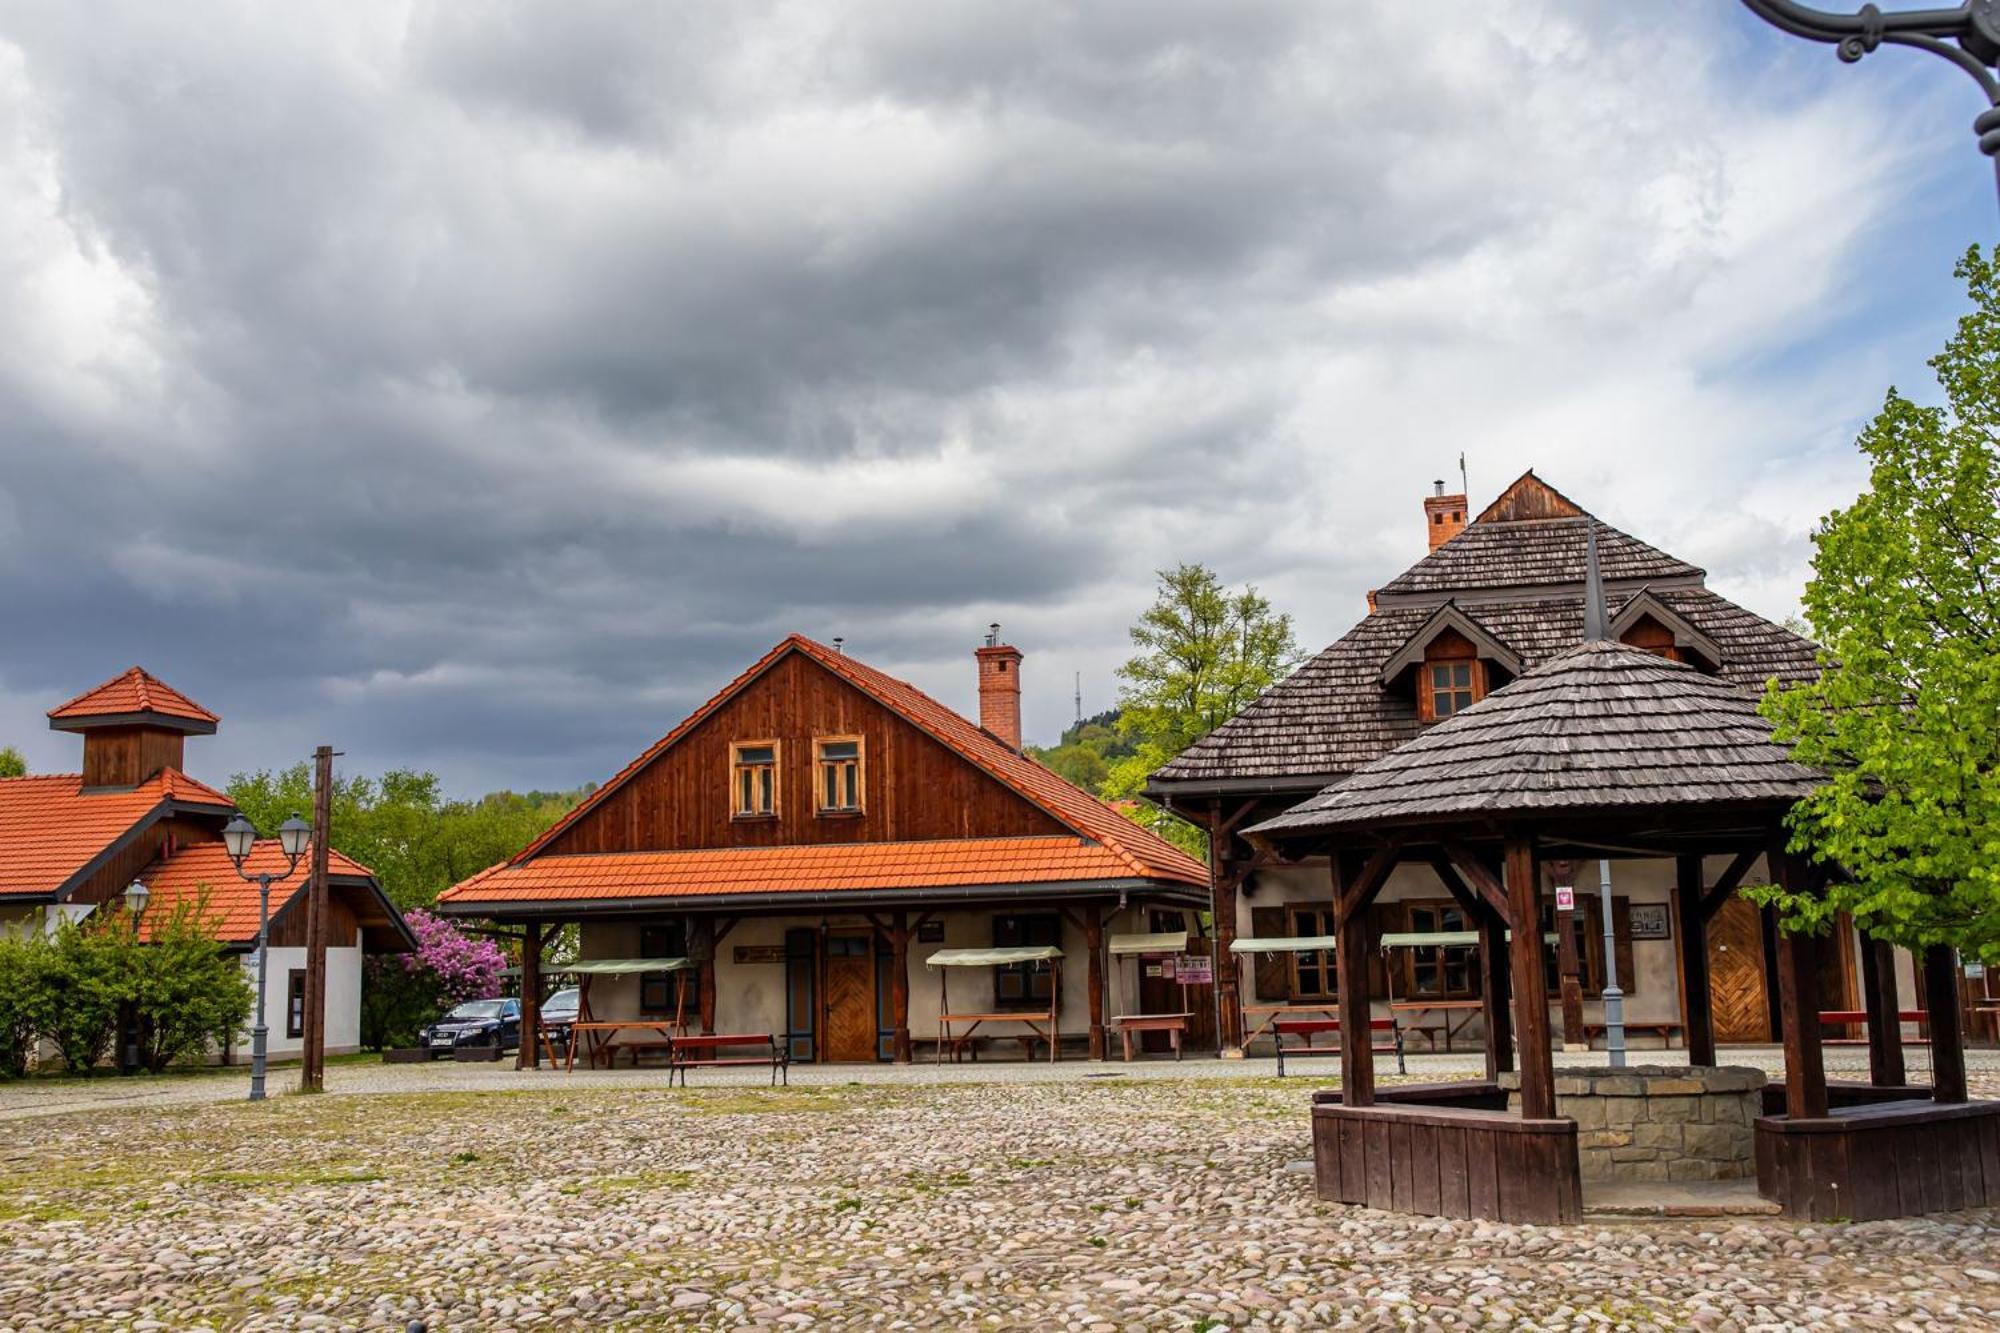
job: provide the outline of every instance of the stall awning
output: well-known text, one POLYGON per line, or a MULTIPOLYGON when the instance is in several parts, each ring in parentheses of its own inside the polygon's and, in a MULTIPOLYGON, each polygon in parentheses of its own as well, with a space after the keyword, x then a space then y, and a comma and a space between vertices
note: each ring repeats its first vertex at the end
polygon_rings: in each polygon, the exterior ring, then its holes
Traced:
POLYGON ((590 975, 617 975, 686 970, 698 966, 692 960, 682 957, 640 959, 591 959, 562 964, 545 964, 541 969, 544 975, 561 974, 590 975))
POLYGON ((1240 938, 1232 942, 1230 952, 1235 953, 1330 951, 1336 949, 1336 936, 1322 936, 1296 937, 1240 938))
MULTIPOLYGON (((1387 932, 1380 937, 1379 944, 1382 949, 1401 947, 1438 947, 1477 946, 1481 940, 1477 931, 1443 931, 1439 932, 1387 932)), ((1544 942, 1552 944, 1556 942, 1557 937, 1552 931, 1544 935, 1544 942)), ((1507 938, 1511 939, 1511 930, 1506 932, 1507 938)))
POLYGON ((1167 954, 1185 952, 1189 933, 1184 930, 1171 932, 1114 934, 1109 937, 1109 952, 1113 955, 1167 954))
POLYGON ((1017 946, 1006 947, 945 949, 935 952, 926 959, 926 965, 931 967, 990 966, 1049 960, 1063 957, 1063 951, 1055 946, 1017 946))

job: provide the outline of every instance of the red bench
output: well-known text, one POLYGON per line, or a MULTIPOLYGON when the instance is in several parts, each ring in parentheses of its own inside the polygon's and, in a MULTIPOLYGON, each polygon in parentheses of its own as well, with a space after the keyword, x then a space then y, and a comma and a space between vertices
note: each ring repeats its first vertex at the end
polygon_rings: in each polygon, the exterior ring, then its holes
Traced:
POLYGON ((768 1066, 771 1070, 771 1085, 778 1086, 781 1076, 788 1087, 789 1045, 777 1035, 768 1033, 679 1035, 672 1038, 669 1060, 669 1086, 678 1072, 682 1088, 687 1087, 687 1070, 694 1067, 768 1066), (724 1054, 730 1051, 743 1051, 757 1049, 758 1054, 724 1054))
MULTIPOLYGON (((1339 1044, 1315 1045, 1311 1039, 1315 1034, 1338 1033, 1342 1025, 1338 1019, 1278 1019, 1271 1024, 1276 1049, 1278 1077, 1285 1077, 1285 1061, 1288 1054, 1294 1056, 1338 1055, 1342 1049, 1339 1044), (1288 1049, 1285 1040, 1288 1035, 1304 1038, 1303 1044, 1288 1049)), ((1371 1050, 1378 1053, 1393 1053, 1397 1056, 1399 1073, 1406 1072, 1401 1031, 1393 1019, 1371 1019, 1368 1024, 1371 1035, 1371 1050), (1390 1033, 1390 1040, 1386 1043, 1372 1041, 1375 1033, 1390 1033)))
MULTIPOLYGON (((1853 1026, 1858 1025, 1865 1026, 1868 1016, 1866 1010, 1823 1010, 1818 1013, 1818 1021, 1823 1025, 1853 1026)), ((1922 1010, 1898 1011, 1897 1018, 1898 1024, 1919 1024, 1927 1031, 1929 1012, 1922 1010)), ((1869 1040, 1864 1037, 1824 1038, 1822 1045, 1867 1045, 1869 1040)), ((1904 1045, 1929 1045, 1928 1035, 1903 1039, 1904 1045)))

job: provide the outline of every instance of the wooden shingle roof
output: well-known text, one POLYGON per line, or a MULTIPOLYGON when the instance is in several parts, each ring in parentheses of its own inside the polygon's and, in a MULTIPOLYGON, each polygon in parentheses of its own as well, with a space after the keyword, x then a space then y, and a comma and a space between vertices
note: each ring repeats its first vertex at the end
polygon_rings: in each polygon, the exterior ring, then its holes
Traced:
POLYGON ((1786 804, 1808 794, 1821 781, 1816 771, 1792 761, 1746 691, 1690 667, 1626 645, 1596 640, 1566 652, 1283 814, 1245 831, 1264 836, 1497 816, 1753 803, 1786 804))

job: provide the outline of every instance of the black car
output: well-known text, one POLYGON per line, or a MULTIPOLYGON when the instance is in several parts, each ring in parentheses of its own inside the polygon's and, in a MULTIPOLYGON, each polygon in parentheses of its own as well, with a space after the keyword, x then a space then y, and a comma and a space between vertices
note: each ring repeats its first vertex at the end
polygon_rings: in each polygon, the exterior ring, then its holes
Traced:
POLYGON ((521 1009, 520 1000, 513 998, 468 1001, 461 1003, 444 1016, 423 1028, 419 1040, 435 1057, 450 1054, 458 1047, 499 1046, 503 1051, 518 1047, 521 1009))

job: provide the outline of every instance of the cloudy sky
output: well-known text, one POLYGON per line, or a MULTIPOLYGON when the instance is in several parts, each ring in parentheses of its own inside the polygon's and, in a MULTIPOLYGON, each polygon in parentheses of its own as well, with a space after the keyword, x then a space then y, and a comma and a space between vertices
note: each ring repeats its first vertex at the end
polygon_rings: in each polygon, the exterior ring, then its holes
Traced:
POLYGON ((294 761, 324 738, 356 769, 431 767, 458 793, 601 779, 787 631, 829 639, 970 709, 973 647, 993 619, 1025 650, 1029 738, 1054 739, 1079 672, 1088 710, 1110 703, 1125 633, 1163 563, 1198 560, 1267 591, 1317 648, 1422 549, 1420 496, 1464 454, 1476 503, 1529 465, 1606 518, 1706 567, 1718 589, 1771 616, 1795 609, 1813 520, 1861 484, 1851 439, 1891 381, 1928 391, 1923 365, 1960 309, 1950 260, 1996 231, 1992 175, 1968 128, 1981 103, 1971 82, 1935 58, 1886 49, 1855 67, 1763 27, 1728 0, 1697 4, 1487 3, 1426 23, 1409 3, 729 4, 401 5, 91 7, 0 3, 0 734, 41 770, 75 766, 75 739, 46 731, 45 708, 137 661, 225 715, 222 733, 189 749, 198 776, 294 761))

